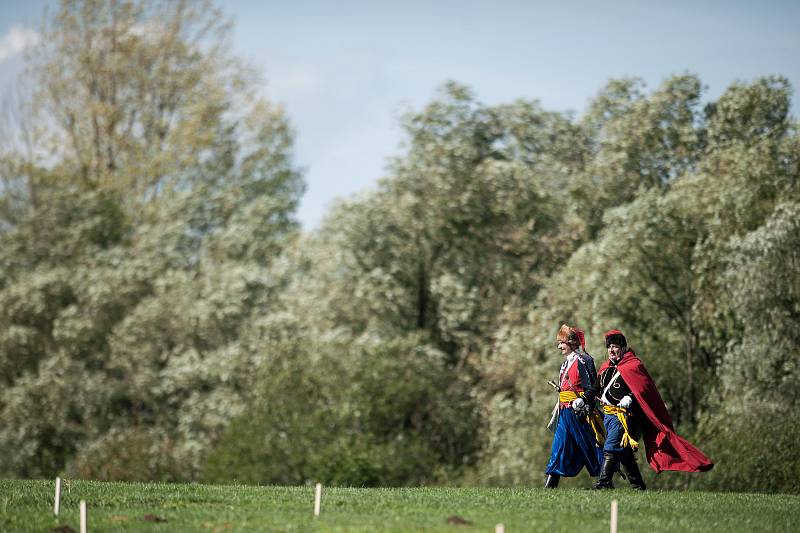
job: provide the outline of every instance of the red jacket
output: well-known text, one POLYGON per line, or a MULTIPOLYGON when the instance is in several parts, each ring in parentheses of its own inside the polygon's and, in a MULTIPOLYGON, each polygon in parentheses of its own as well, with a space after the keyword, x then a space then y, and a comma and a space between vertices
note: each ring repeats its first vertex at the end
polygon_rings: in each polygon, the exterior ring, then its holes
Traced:
MULTIPOLYGON (((620 374, 633 393, 647 421, 643 425, 643 439, 646 450, 646 457, 651 467, 657 472, 668 470, 692 472, 701 472, 710 470, 714 463, 698 449, 675 432, 671 417, 658 391, 654 382, 641 361, 632 350, 628 350, 617 364, 620 374)), ((601 367, 600 373, 610 365, 607 359, 601 367)))

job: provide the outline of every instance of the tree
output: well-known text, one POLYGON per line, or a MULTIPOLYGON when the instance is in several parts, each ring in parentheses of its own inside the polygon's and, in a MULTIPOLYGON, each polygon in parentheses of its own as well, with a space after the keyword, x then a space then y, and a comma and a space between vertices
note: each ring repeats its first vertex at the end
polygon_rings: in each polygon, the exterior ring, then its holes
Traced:
MULTIPOLYGON (((737 397, 745 390, 752 400, 764 383, 743 387, 736 360, 771 375, 778 367, 755 358, 774 338, 764 340, 746 356, 735 348, 745 341, 748 322, 772 332, 766 308, 749 300, 761 287, 747 280, 772 272, 782 281, 798 277, 792 257, 771 252, 791 249, 790 225, 777 232, 778 222, 769 222, 779 201, 796 198, 798 179, 797 135, 788 121, 788 85, 781 78, 764 78, 747 85, 735 84, 701 113, 697 110, 696 80, 683 77, 664 82, 662 89, 647 98, 632 81, 611 82, 582 120, 596 132, 590 137, 596 148, 585 167, 595 174, 587 187, 596 202, 589 208, 603 213, 602 221, 592 221, 592 237, 551 274, 530 306, 529 326, 506 324, 498 330, 496 347, 483 366, 488 444, 479 475, 493 482, 520 483, 539 482, 525 467, 537 453, 542 464, 546 461, 548 435, 519 423, 526 417, 540 421, 547 416, 547 390, 542 377, 547 371, 553 331, 561 322, 575 323, 587 330, 590 352, 603 354, 602 333, 613 326, 622 329, 644 358, 683 433, 698 432, 700 445, 714 457, 735 452, 742 461, 758 461, 757 452, 746 459, 735 443, 737 431, 760 426, 754 421, 762 419, 764 431, 779 431, 772 404, 755 401, 745 414, 737 397), (526 452, 515 452, 509 443, 532 442, 526 452), (596 203, 612 190, 620 194, 603 205, 596 203), (742 242, 751 243, 753 254, 743 257, 742 242), (767 246, 764 235, 772 235, 767 246)), ((765 299, 780 298, 784 313, 797 303, 790 286, 772 281, 775 287, 763 288, 765 299)), ((702 486, 715 487, 730 483, 743 487, 752 469, 708 480, 702 486)), ((792 469, 776 467, 774 479, 790 479, 792 469)), ((657 483, 665 487, 675 482, 662 476, 657 483)), ((789 482, 757 485, 793 487, 789 482)), ((788 327, 788 314, 778 321, 788 327)))
POLYGON ((798 464, 796 460, 798 431, 789 415, 798 405, 797 387, 800 379, 796 358, 792 356, 800 347, 797 329, 800 294, 798 245, 800 205, 795 200, 780 203, 762 227, 734 240, 725 275, 725 285, 738 330, 732 333, 733 340, 720 363, 718 395, 713 409, 704 414, 699 432, 708 443, 708 450, 723 467, 701 483, 703 487, 724 487, 728 490, 798 492, 798 464), (770 442, 768 455, 763 453, 764 440, 770 442))
POLYGON ((328 484, 365 486, 386 485, 404 485, 447 481, 473 462, 476 449, 476 414, 469 390, 469 383, 449 369, 442 354, 415 337, 387 339, 368 334, 354 339, 340 331, 315 338, 301 336, 269 344, 271 356, 261 370, 257 393, 248 407, 229 427, 210 457, 205 478, 217 481, 238 481, 273 484, 300 484, 318 480, 328 484))
POLYGON ((634 199, 640 190, 665 189, 679 177, 692 170, 701 156, 704 144, 701 124, 700 101, 703 87, 696 76, 686 74, 667 78, 658 89, 648 96, 643 93, 644 83, 638 79, 611 80, 600 92, 591 103, 582 123, 590 131, 591 153, 584 170, 576 179, 577 188, 582 190, 583 205, 594 238, 602 226, 603 211, 608 208, 622 205, 634 199))
POLYGON ((538 289, 539 279, 575 244, 556 242, 553 238, 559 219, 548 191, 548 180, 563 184, 566 164, 575 158, 580 135, 564 116, 542 111, 536 102, 520 102, 495 108, 483 106, 463 87, 451 83, 443 88, 441 96, 419 113, 408 115, 404 121, 409 138, 407 151, 393 161, 391 177, 383 181, 375 193, 342 204, 328 219, 321 232, 337 251, 337 286, 346 287, 339 311, 345 324, 365 326, 377 322, 399 334, 423 330, 451 359, 452 364, 463 366, 470 355, 481 351, 503 311, 527 301, 538 289))
POLYGON ((2 155, 0 300, 6 304, 0 322, 0 369, 5 386, 0 402, 3 417, 15 423, 0 430, 4 475, 49 476, 66 468, 70 474, 108 479, 191 479, 198 475, 206 451, 241 407, 260 359, 255 319, 271 309, 282 282, 281 266, 274 260, 298 231, 292 215, 304 186, 291 161, 292 133, 281 110, 258 97, 258 77, 227 51, 228 26, 207 2, 85 1, 65 1, 47 25, 32 64, 36 85, 28 131, 36 132, 28 144, 8 144, 2 155))

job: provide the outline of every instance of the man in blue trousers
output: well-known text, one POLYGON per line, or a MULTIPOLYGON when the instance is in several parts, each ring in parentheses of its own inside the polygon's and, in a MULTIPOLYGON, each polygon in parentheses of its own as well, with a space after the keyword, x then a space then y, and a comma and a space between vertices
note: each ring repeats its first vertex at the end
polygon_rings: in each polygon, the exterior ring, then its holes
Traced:
POLYGON ((602 419, 596 409, 588 409, 584 397, 584 392, 593 382, 597 375, 593 359, 584 349, 583 331, 563 324, 556 337, 557 347, 565 358, 560 369, 558 384, 554 384, 559 394, 559 398, 549 428, 555 429, 550 458, 545 472, 546 476, 545 488, 556 488, 561 477, 575 477, 584 466, 591 476, 599 476, 603 460, 602 445, 603 436, 602 419))

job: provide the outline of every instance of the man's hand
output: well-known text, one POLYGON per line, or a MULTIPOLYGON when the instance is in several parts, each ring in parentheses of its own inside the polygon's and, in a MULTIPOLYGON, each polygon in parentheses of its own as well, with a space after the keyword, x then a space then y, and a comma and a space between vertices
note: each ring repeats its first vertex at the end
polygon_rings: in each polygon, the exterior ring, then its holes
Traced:
POLYGON ((576 411, 580 411, 585 407, 585 403, 584 399, 580 397, 574 400, 573 400, 571 404, 573 409, 576 411))
POLYGON ((632 399, 630 395, 625 395, 620 401, 618 405, 620 407, 626 409, 630 407, 632 403, 632 399))

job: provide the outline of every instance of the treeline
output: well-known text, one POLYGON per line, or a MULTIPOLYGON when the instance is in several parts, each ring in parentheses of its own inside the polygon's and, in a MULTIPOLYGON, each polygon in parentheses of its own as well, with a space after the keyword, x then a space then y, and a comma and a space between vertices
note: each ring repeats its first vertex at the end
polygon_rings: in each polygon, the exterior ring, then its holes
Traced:
POLYGON ((602 331, 622 328, 654 377, 681 431, 716 461, 714 471, 691 477, 667 473, 647 480, 651 486, 800 492, 800 432, 791 417, 800 402, 800 137, 790 113, 791 86, 780 76, 733 84, 715 101, 706 103, 701 81, 694 75, 673 76, 650 92, 636 79, 613 80, 600 90, 581 117, 546 110, 534 99, 487 107, 458 83, 447 83, 426 107, 403 118, 407 141, 376 189, 335 205, 318 230, 303 235, 293 217, 304 183, 291 158, 292 133, 283 111, 258 96, 259 78, 226 47, 230 27, 204 2, 65 2, 48 23, 31 63, 35 89, 16 117, 0 156, 0 451, 2 476, 204 481, 294 484, 316 480, 342 485, 479 484, 540 486, 552 436, 544 428, 555 398, 547 383, 561 363, 553 338, 562 321, 582 326, 597 360, 603 359, 602 331))

